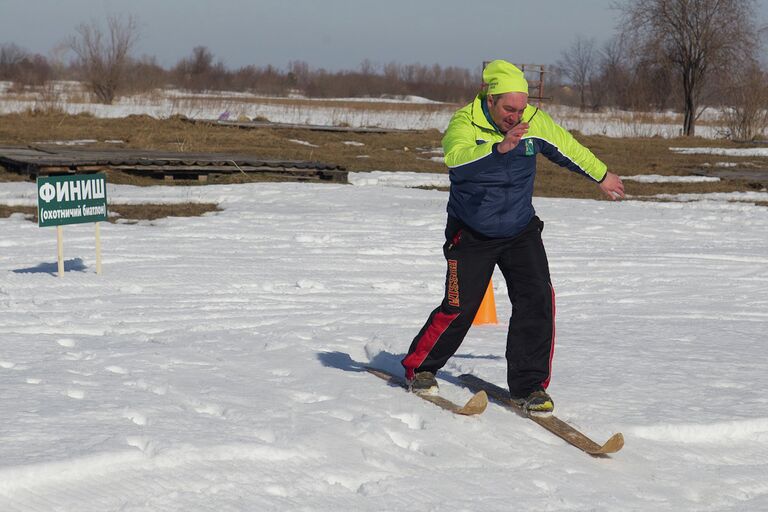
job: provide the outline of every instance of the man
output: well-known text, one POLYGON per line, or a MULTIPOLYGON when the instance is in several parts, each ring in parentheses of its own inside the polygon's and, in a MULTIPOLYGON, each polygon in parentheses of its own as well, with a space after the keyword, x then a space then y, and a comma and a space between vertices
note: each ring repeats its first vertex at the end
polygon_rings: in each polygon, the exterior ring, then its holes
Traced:
POLYGON ((506 352, 508 383, 511 398, 528 411, 551 412, 555 405, 546 391, 550 381, 555 332, 555 303, 546 254, 541 239, 543 223, 535 214, 532 198, 536 166, 536 155, 540 153, 552 161, 594 181, 611 200, 625 197, 622 180, 544 112, 528 104, 528 85, 522 72, 508 61, 494 60, 483 71, 484 90, 468 105, 457 111, 452 118, 442 140, 451 181, 444 252, 448 265, 445 295, 441 305, 432 312, 402 361, 411 390, 418 393, 433 393, 437 391, 436 373, 456 351, 463 340, 479 307, 496 265, 503 272, 513 309, 508 331, 506 352))

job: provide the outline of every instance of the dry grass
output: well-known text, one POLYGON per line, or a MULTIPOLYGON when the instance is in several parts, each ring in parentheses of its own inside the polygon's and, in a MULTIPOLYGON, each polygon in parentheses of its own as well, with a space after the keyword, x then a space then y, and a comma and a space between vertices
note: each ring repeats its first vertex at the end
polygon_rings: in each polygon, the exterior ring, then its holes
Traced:
MULTIPOLYGON (((430 160, 436 154, 429 152, 441 146, 441 133, 436 130, 408 133, 350 133, 268 128, 247 129, 187 123, 178 118, 160 120, 145 116, 131 116, 120 119, 104 119, 86 115, 53 114, 16 114, 0 116, 0 145, 26 145, 41 141, 58 141, 92 139, 100 141, 89 147, 104 148, 117 146, 104 142, 108 140, 124 141, 116 147, 179 152, 224 152, 248 155, 266 159, 309 160, 341 165, 351 172, 376 170, 399 171, 446 172, 443 163, 430 160), (311 147, 293 141, 306 141, 311 147), (350 146, 349 141, 363 144, 350 146)), ((768 168, 768 158, 743 158, 702 155, 686 155, 670 152, 669 147, 681 146, 744 147, 727 141, 696 138, 667 139, 657 138, 610 138, 602 136, 585 136, 575 133, 576 137, 609 165, 609 169, 621 175, 651 174, 670 175, 689 175, 695 170, 716 162, 736 162, 742 167, 768 168)), ((552 164, 541 157, 535 195, 551 197, 601 198, 599 191, 591 182, 552 164)), ((728 180, 714 183, 646 183, 626 182, 626 192, 634 196, 645 196, 664 193, 700 193, 756 190, 767 185, 743 180, 728 180)), ((141 178, 109 171, 109 182, 148 185, 162 183, 150 178, 141 178)), ((208 183, 225 183, 253 181, 259 178, 236 176, 211 178, 208 183)), ((18 175, 0 171, 0 181, 18 180, 18 175)), ((298 104, 303 100, 271 100, 298 104)), ((354 103, 344 103, 344 108, 358 108, 354 103)), ((371 105, 363 103, 359 107, 371 109, 371 105)), ((177 183, 200 185, 197 181, 177 183)), ((399 104, 392 104, 393 108, 401 108, 399 104)))
POLYGON ((200 216, 212 212, 221 211, 217 204, 210 203, 183 203, 179 204, 153 204, 131 205, 109 205, 110 214, 118 214, 117 218, 110 216, 110 222, 114 222, 118 219, 127 220, 154 220, 169 217, 187 217, 200 216))
MULTIPOLYGON (((185 203, 181 204, 147 204, 137 205, 109 204, 109 222, 114 223, 120 220, 129 222, 144 220, 154 220, 169 217, 185 217, 200 216, 210 212, 221 211, 217 204, 210 203, 185 203)), ((37 208, 29 206, 11 206, 0 204, 0 218, 5 218, 15 213, 21 213, 29 220, 37 223, 37 208)))
POLYGON ((267 128, 247 129, 188 123, 176 118, 159 120, 146 116, 131 116, 120 119, 102 119, 87 115, 43 115, 13 114, 0 117, 0 144, 23 146, 44 141, 64 141, 92 139, 100 142, 87 147, 98 148, 126 148, 169 151, 182 153, 195 152, 226 152, 253 156, 264 159, 309 160, 342 165, 352 171, 377 170, 415 170, 439 172, 445 169, 440 163, 429 161, 429 156, 415 149, 440 147, 441 134, 436 130, 414 133, 371 134, 367 133, 346 133, 267 128), (317 148, 290 141, 291 139, 308 142, 317 148), (344 144, 349 141, 362 142, 363 146, 344 144), (121 140, 123 144, 109 144, 106 140, 121 140))
POLYGON ((0 183, 5 182, 17 182, 28 181, 28 177, 17 173, 7 171, 0 165, 0 183))
MULTIPOLYGON (((768 158, 744 158, 704 155, 686 155, 670 151, 668 147, 742 147, 728 141, 684 138, 671 140, 662 138, 620 139, 597 136, 588 137, 578 136, 579 140, 587 146, 607 164, 610 170, 622 176, 653 174, 668 176, 682 176, 689 175, 713 162, 736 162, 742 167, 768 168, 768 158)), ((539 157, 535 195, 549 197, 575 197, 603 199, 601 192, 590 182, 553 164, 544 158, 539 157)), ((733 192, 751 191, 766 187, 768 183, 762 183, 745 180, 722 180, 717 182, 685 183, 641 183, 625 180, 625 193, 636 197, 663 194, 733 192)))
POLYGON ((9 217, 13 214, 20 213, 30 220, 36 220, 37 209, 35 207, 23 206, 11 206, 0 204, 0 218, 5 218, 9 217))

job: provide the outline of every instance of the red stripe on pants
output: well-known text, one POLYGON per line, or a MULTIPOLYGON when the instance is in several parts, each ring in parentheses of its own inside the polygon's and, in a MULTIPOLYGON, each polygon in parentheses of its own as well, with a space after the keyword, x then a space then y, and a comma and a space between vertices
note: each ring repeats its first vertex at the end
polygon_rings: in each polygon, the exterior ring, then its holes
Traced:
POLYGON ((418 342, 414 351, 405 358, 402 363, 406 370, 406 379, 412 379, 416 369, 422 364, 440 337, 450 325, 459 315, 458 313, 452 314, 446 314, 442 312, 437 312, 434 316, 429 327, 425 330, 424 334, 418 342))
POLYGON ((552 365, 554 353, 556 332, 555 323, 556 308, 555 299, 555 293, 554 289, 550 283, 551 296, 552 298, 552 329, 550 354, 549 358, 548 375, 547 379, 542 383, 543 388, 546 390, 550 383, 552 371, 552 365))

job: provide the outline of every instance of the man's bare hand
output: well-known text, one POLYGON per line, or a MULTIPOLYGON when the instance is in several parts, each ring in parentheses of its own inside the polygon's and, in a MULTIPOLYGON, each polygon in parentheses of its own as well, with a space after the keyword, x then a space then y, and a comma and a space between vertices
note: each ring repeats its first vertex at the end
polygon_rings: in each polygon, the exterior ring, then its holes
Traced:
POLYGON ((528 123, 519 123, 507 132, 503 141, 498 144, 497 148, 499 152, 503 154, 508 152, 515 148, 521 139, 527 132, 529 127, 528 123))
POLYGON ((604 180, 599 184, 599 188, 602 190, 604 194, 612 200, 622 199, 625 197, 624 190, 624 186, 620 177, 614 173, 608 172, 607 173, 604 180))

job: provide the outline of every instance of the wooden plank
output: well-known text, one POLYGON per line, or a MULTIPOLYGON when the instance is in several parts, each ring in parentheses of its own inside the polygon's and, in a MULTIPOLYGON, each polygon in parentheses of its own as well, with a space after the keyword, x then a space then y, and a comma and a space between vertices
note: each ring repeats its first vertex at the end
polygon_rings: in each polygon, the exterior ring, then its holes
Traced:
MULTIPOLYGON (((152 171, 153 172, 167 172, 224 173, 256 172, 265 171, 330 171, 347 172, 336 169, 320 169, 313 167, 271 166, 251 166, 247 165, 237 166, 219 166, 213 165, 205 166, 183 165, 165 165, 161 166, 147 165, 112 165, 110 168, 121 170, 152 171)), ((101 167, 81 167, 81 169, 94 170, 101 167)))
MULTIPOLYGON (((90 160, 96 162, 108 161, 112 163, 130 161, 134 163, 185 162, 194 162, 199 165, 206 163, 212 163, 225 164, 234 162, 240 164, 258 163, 260 165, 280 164, 279 165, 306 163, 306 161, 284 160, 266 160, 248 155, 219 153, 179 153, 156 151, 130 150, 119 149, 111 150, 91 150, 67 148, 61 148, 55 154, 47 152, 39 152, 37 158, 42 159, 54 157, 60 160, 65 159, 69 160, 74 157, 83 162, 90 160)), ((331 167, 341 168, 340 166, 332 164, 321 164, 331 167)), ((0 155, 5 154, 7 148, 0 148, 0 155)))
POLYGON ((160 167, 154 166, 118 166, 112 168, 130 174, 134 174, 171 180, 175 178, 180 179, 191 179, 204 180, 200 176, 219 175, 255 174, 283 179, 290 178, 301 180, 326 181, 341 183, 347 183, 348 171, 266 167, 260 168, 241 168, 243 172, 233 167, 208 167, 164 166, 160 167))
POLYGON ((288 129, 318 131, 354 133, 372 133, 376 134, 397 133, 420 133, 425 130, 409 129, 399 129, 372 127, 358 127, 317 125, 284 123, 276 123, 260 121, 251 121, 245 122, 217 120, 202 120, 184 119, 185 121, 197 124, 202 124, 216 126, 234 127, 242 129, 274 128, 279 129, 288 129))
POLYGON ((95 151, 67 148, 0 148, 0 164, 10 170, 35 176, 41 175, 101 171, 113 169, 131 173, 169 179, 187 175, 189 179, 208 180, 204 177, 211 174, 264 173, 278 174, 284 178, 289 177, 323 181, 346 182, 348 173, 343 166, 318 162, 287 160, 265 160, 242 155, 191 153, 146 152, 120 149, 103 151, 95 151))

